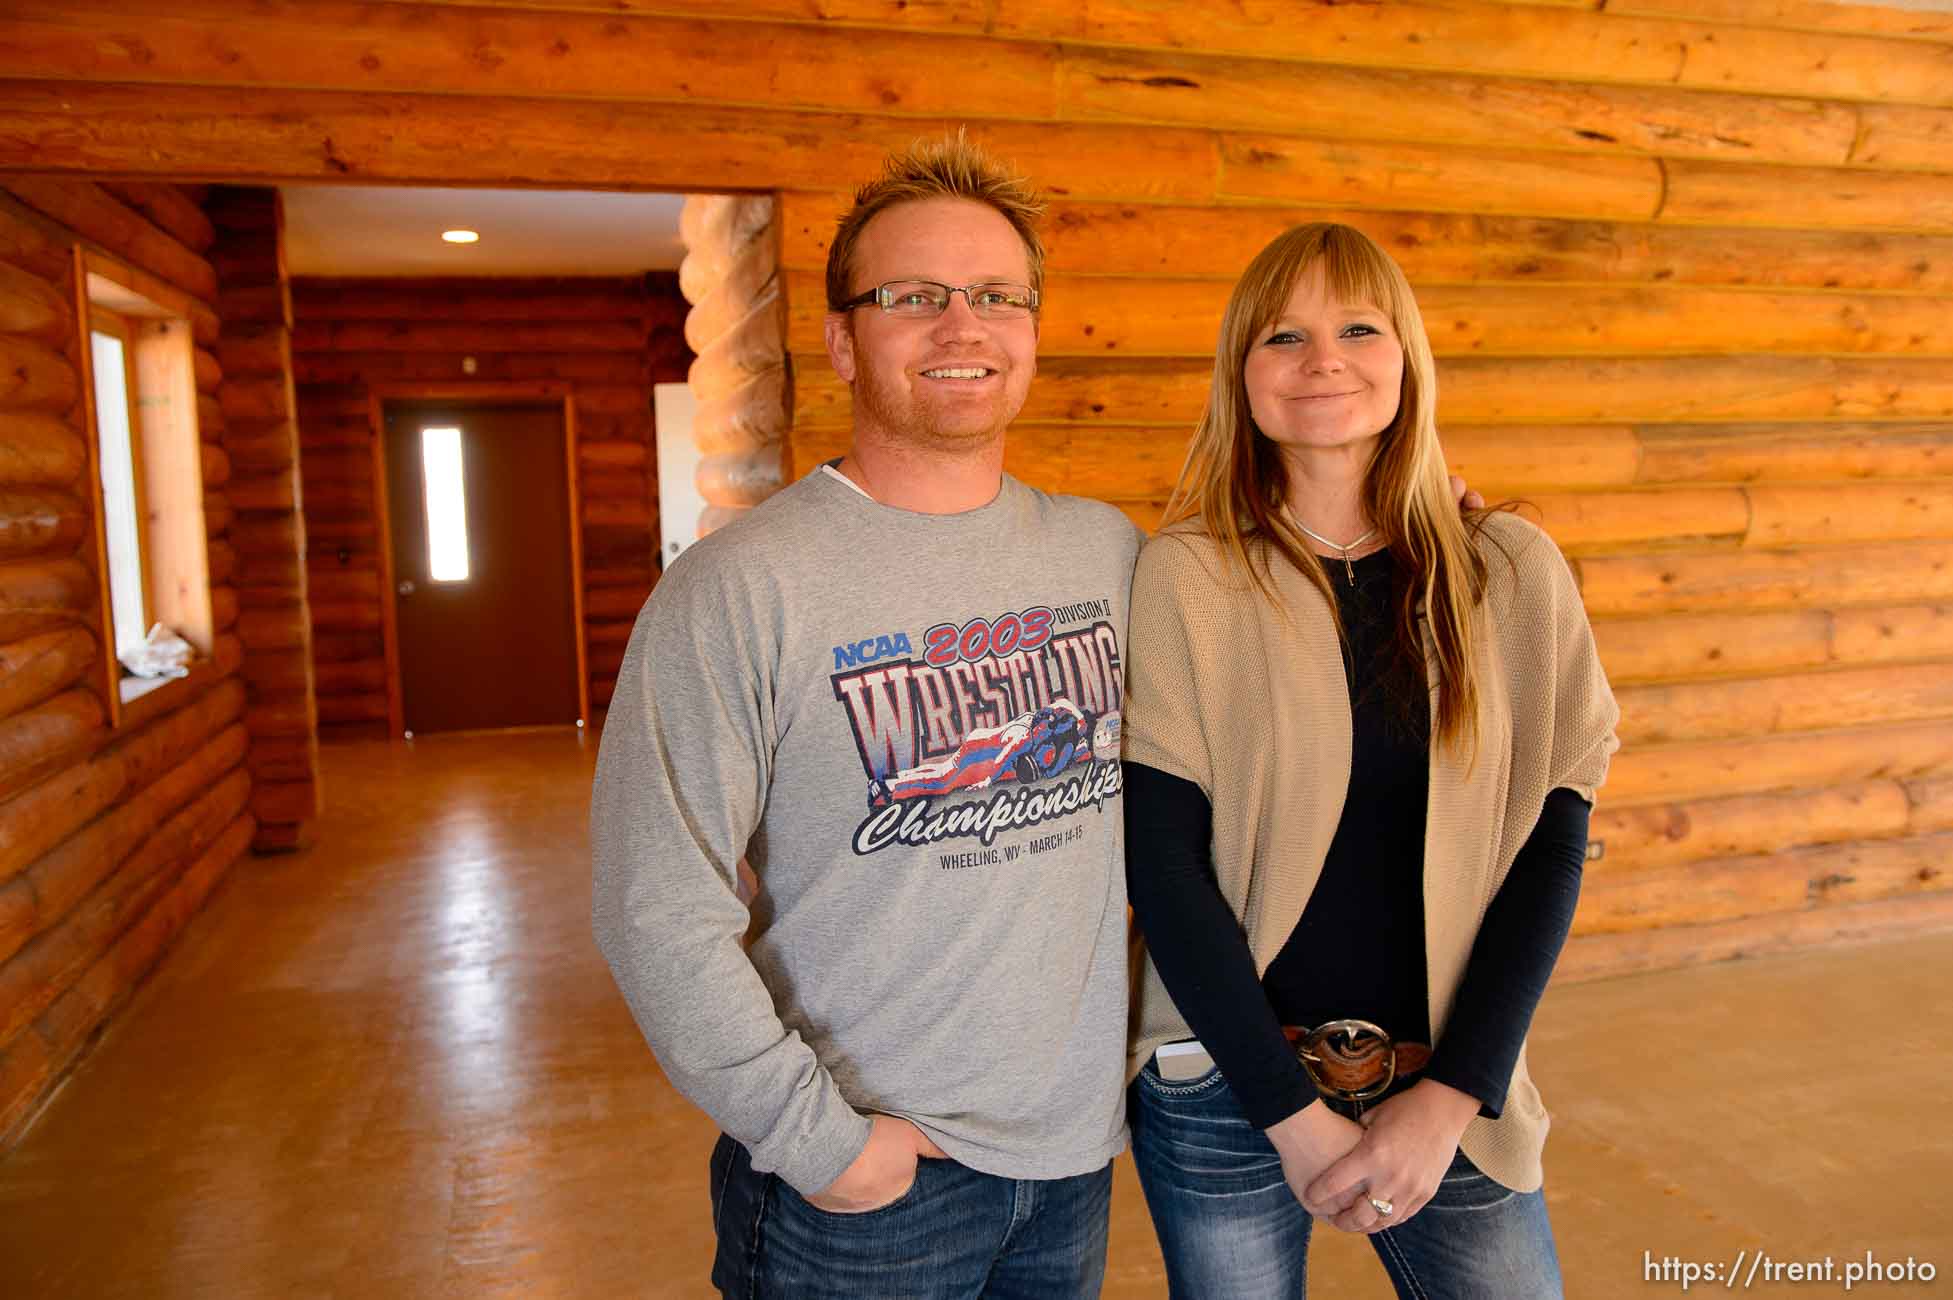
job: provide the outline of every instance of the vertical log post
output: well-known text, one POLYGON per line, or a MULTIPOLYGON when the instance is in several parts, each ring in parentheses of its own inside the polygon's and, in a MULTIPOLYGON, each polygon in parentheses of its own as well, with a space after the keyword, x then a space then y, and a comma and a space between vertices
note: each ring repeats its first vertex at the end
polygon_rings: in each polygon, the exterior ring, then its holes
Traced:
POLYGON ((216 187, 205 204, 217 234, 212 256, 219 278, 222 439, 236 466, 228 490, 237 515, 232 534, 241 637, 245 652, 243 671, 251 693, 247 712, 257 852, 290 850, 309 842, 320 808, 314 671, 291 356, 291 310, 282 246, 282 199, 274 188, 216 187))
POLYGON ((703 536, 783 487, 792 402, 786 350, 786 315, 778 267, 779 247, 775 202, 771 196, 694 195, 687 198, 681 216, 681 237, 688 251, 680 270, 680 290, 693 306, 686 320, 686 338, 696 355, 688 377, 697 405, 693 436, 702 454, 696 479, 705 506, 698 528, 703 536))

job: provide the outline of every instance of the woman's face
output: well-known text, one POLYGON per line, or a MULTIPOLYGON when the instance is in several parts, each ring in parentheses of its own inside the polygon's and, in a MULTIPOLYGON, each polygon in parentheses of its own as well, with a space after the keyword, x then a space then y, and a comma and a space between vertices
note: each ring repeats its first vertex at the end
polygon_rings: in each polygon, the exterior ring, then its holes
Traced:
POLYGON ((1245 384, 1254 421, 1261 432, 1290 455, 1312 449, 1374 449, 1374 441, 1396 416, 1400 404, 1404 352, 1388 316, 1375 303, 1332 300, 1319 266, 1302 276, 1280 316, 1252 339, 1245 363, 1245 384))

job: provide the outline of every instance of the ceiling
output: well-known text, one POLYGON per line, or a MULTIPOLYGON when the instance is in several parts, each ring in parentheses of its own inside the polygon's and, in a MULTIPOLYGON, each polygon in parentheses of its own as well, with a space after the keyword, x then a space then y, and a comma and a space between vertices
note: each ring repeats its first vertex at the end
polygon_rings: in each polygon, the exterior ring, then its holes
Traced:
POLYGON ((281 187, 285 205, 287 273, 312 276, 540 276, 619 275, 676 268, 685 253, 677 232, 684 195, 585 191, 507 190, 294 184, 281 187), (443 243, 440 233, 453 227, 477 230, 481 239, 471 246, 443 243))

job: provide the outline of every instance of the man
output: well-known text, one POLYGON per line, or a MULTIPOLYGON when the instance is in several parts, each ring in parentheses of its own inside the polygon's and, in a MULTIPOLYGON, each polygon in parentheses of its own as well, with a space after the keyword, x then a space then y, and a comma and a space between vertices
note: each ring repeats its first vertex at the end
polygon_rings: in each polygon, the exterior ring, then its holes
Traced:
POLYGON ((826 347, 853 394, 852 450, 695 546, 665 577, 636 624, 605 729, 593 798, 596 937, 668 1078, 724 1129, 711 1166, 718 1288, 744 1296, 1095 1296, 1104 1270, 1111 1159, 1123 1146, 1126 924, 1117 746, 1127 594, 1139 533, 1110 506, 1034 491, 1001 472, 1005 430, 1022 407, 1034 370, 1042 260, 1034 196, 961 139, 894 157, 842 220, 828 261, 826 347), (923 789, 914 780, 1026 716, 1094 721, 1049 754, 923 789), (761 884, 751 912, 736 891, 742 853, 761 884))

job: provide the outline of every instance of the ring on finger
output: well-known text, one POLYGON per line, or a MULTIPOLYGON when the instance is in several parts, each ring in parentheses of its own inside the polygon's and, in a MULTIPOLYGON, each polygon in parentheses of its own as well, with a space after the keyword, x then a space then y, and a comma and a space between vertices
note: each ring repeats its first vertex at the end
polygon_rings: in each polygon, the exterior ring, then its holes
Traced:
POLYGON ((1367 1196, 1368 1201, 1379 1217, 1388 1217, 1394 1213, 1394 1204, 1388 1199, 1375 1196, 1367 1196))

